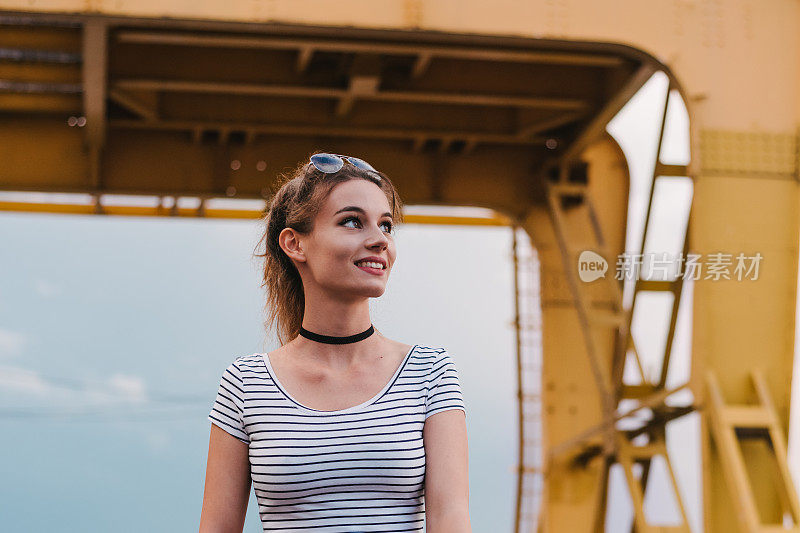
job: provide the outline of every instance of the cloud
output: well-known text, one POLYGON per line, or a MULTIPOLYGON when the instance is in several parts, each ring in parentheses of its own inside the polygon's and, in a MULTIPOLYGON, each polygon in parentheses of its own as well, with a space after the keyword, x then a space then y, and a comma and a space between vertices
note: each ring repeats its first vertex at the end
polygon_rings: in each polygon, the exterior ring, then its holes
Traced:
POLYGON ((4 367, 0 369, 0 390, 4 389, 24 393, 33 394, 39 396, 48 394, 51 390, 51 385, 42 379, 36 372, 16 367, 4 367))
POLYGON ((139 377, 120 374, 114 374, 108 381, 108 385, 111 391, 116 392, 120 397, 124 397, 126 400, 139 403, 146 401, 146 386, 143 380, 139 377))
POLYGON ((140 378, 132 375, 116 374, 103 381, 87 381, 61 378, 45 377, 38 372, 20 367, 9 366, 0 368, 0 392, 11 392, 30 395, 50 402, 72 406, 79 405, 106 405, 110 402, 133 404, 142 404, 148 401, 145 382, 140 378))
POLYGON ((42 279, 36 279, 34 283, 34 289, 37 294, 45 298, 49 298, 57 295, 61 293, 61 288, 49 281, 42 279))
POLYGON ((0 359, 14 357, 20 355, 27 338, 22 333, 0 328, 0 359))

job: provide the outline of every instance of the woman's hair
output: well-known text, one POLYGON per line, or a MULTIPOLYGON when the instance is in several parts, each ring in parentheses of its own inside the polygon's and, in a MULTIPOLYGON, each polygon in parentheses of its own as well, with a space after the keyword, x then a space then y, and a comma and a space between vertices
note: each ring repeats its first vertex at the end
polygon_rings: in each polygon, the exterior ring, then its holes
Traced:
POLYGON ((279 176, 275 185, 278 189, 271 198, 268 208, 262 220, 265 226, 263 234, 257 245, 265 244, 264 253, 255 253, 254 257, 263 257, 263 279, 261 287, 266 293, 265 311, 267 315, 264 325, 268 332, 275 324, 278 340, 282 346, 298 335, 303 318, 305 302, 302 280, 294 264, 279 245, 278 237, 282 230, 288 227, 304 235, 310 234, 313 230, 313 222, 331 191, 337 184, 356 179, 362 179, 372 182, 381 188, 388 199, 394 225, 402 223, 402 203, 394 186, 386 175, 379 171, 375 173, 356 167, 347 161, 337 173, 322 173, 306 160, 292 170, 279 176))

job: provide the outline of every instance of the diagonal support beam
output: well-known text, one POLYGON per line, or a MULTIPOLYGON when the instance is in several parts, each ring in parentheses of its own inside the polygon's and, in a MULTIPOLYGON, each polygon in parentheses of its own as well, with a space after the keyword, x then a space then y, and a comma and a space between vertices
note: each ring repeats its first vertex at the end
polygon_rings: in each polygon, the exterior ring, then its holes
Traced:
POLYGON ((433 56, 431 53, 426 53, 424 52, 417 55, 412 68, 411 77, 414 79, 420 78, 426 72, 431 61, 433 56))
MULTIPOLYGON (((523 124, 518 127, 516 135, 522 138, 533 136, 551 129, 557 128, 576 121, 580 120, 585 117, 586 113, 579 111, 567 112, 551 118, 523 124)), ((520 108, 520 114, 527 109, 525 108, 520 108)))
POLYGON ((300 47, 298 53, 296 65, 296 73, 301 74, 307 70, 312 58, 314 52, 314 48, 310 46, 300 47))
POLYGON ((561 159, 561 165, 562 169, 569 167, 569 163, 577 159, 581 152, 603 132, 610 121, 630 99, 649 79, 656 71, 656 67, 648 63, 641 66, 632 74, 621 90, 617 92, 595 116, 564 153, 561 159))
POLYGON ((135 95, 118 88, 112 87, 109 91, 109 97, 117 103, 146 120, 153 122, 159 120, 158 105, 158 93, 150 92, 143 95, 135 95))
POLYGON ((596 425, 591 427, 572 438, 558 445, 551 448, 549 452, 550 457, 554 458, 572 451, 576 448, 580 448, 591 438, 610 428, 614 428, 619 421, 632 416, 643 409, 650 409, 665 405, 665 400, 670 396, 681 390, 688 388, 689 384, 687 383, 672 389, 666 390, 660 390, 647 397, 641 399, 638 406, 620 414, 616 414, 610 418, 596 425))

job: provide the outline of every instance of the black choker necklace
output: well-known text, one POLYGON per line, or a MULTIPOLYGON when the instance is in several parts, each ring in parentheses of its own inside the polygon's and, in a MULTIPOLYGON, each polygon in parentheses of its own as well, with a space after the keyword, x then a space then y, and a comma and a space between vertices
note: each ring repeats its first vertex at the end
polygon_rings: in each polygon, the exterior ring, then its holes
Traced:
POLYGON ((300 329, 299 334, 311 340, 323 343, 334 344, 343 344, 356 342, 364 339, 370 336, 375 331, 372 324, 368 329, 361 333, 348 336, 338 337, 340 336, 331 336, 314 333, 306 329, 301 326, 300 329))

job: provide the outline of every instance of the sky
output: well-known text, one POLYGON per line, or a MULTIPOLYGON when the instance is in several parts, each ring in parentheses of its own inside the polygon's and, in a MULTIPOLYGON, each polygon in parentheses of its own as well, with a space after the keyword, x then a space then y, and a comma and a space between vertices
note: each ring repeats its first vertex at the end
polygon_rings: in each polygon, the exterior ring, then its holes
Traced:
MULTIPOLYGON (((0 511, 5 529, 18 532, 190 531, 199 525, 210 424, 207 418, 223 371, 237 356, 273 350, 278 343, 263 330, 259 262, 251 256, 261 232, 260 221, 16 213, 0 213, 0 435, 0 511)), ((512 242, 511 228, 405 224, 396 228, 398 258, 384 296, 370 301, 372 322, 384 335, 405 343, 446 347, 456 361, 467 408, 471 518, 474 531, 513 531, 517 432, 512 242)), ((639 217, 655 159, 656 128, 667 87, 664 74, 655 75, 607 128, 626 153, 631 173, 628 250, 637 248, 643 220, 639 217)), ((668 446, 693 531, 700 531, 701 512, 697 415, 690 415, 670 424, 668 446)), ((688 378, 691 344, 691 283, 685 285, 670 383, 678 384, 688 378)), ((689 157, 686 113, 678 101, 670 107, 663 162, 676 164, 689 157)), ((630 507, 618 467, 612 470, 608 532, 629 531, 630 507)), ((675 519, 675 507, 663 504, 668 498, 663 470, 657 465, 645 510, 654 521, 669 523, 675 519)), ((691 199, 691 186, 682 185, 662 196, 668 203, 658 217, 678 216, 691 199)), ((633 323, 633 331, 645 355, 645 367, 654 368, 657 362, 646 358, 660 332, 647 323, 633 323)), ((253 492, 244 531, 261 531, 253 492)), ((675 245, 675 234, 662 234, 648 247, 675 245)), ((658 302, 648 302, 653 312, 663 311, 658 302)))
MULTIPOLYGON (((240 355, 271 350, 278 346, 262 329, 262 297, 257 260, 251 257, 261 230, 258 221, 85 216, 50 214, 1 213, 0 222, 2 279, 0 291, 0 432, 3 436, 0 458, 0 514, 8 531, 183 531, 195 530, 199 524, 210 424, 207 419, 223 369, 240 355)), ((457 363, 468 412, 471 512, 475 532, 494 526, 512 530, 516 433, 513 314, 513 269, 510 261, 511 229, 502 227, 426 226, 407 224, 396 229, 398 257, 384 296, 370 301, 373 324, 388 337, 407 343, 446 347, 457 363)), ((251 496, 245 531, 260 531, 255 497, 251 496)))

